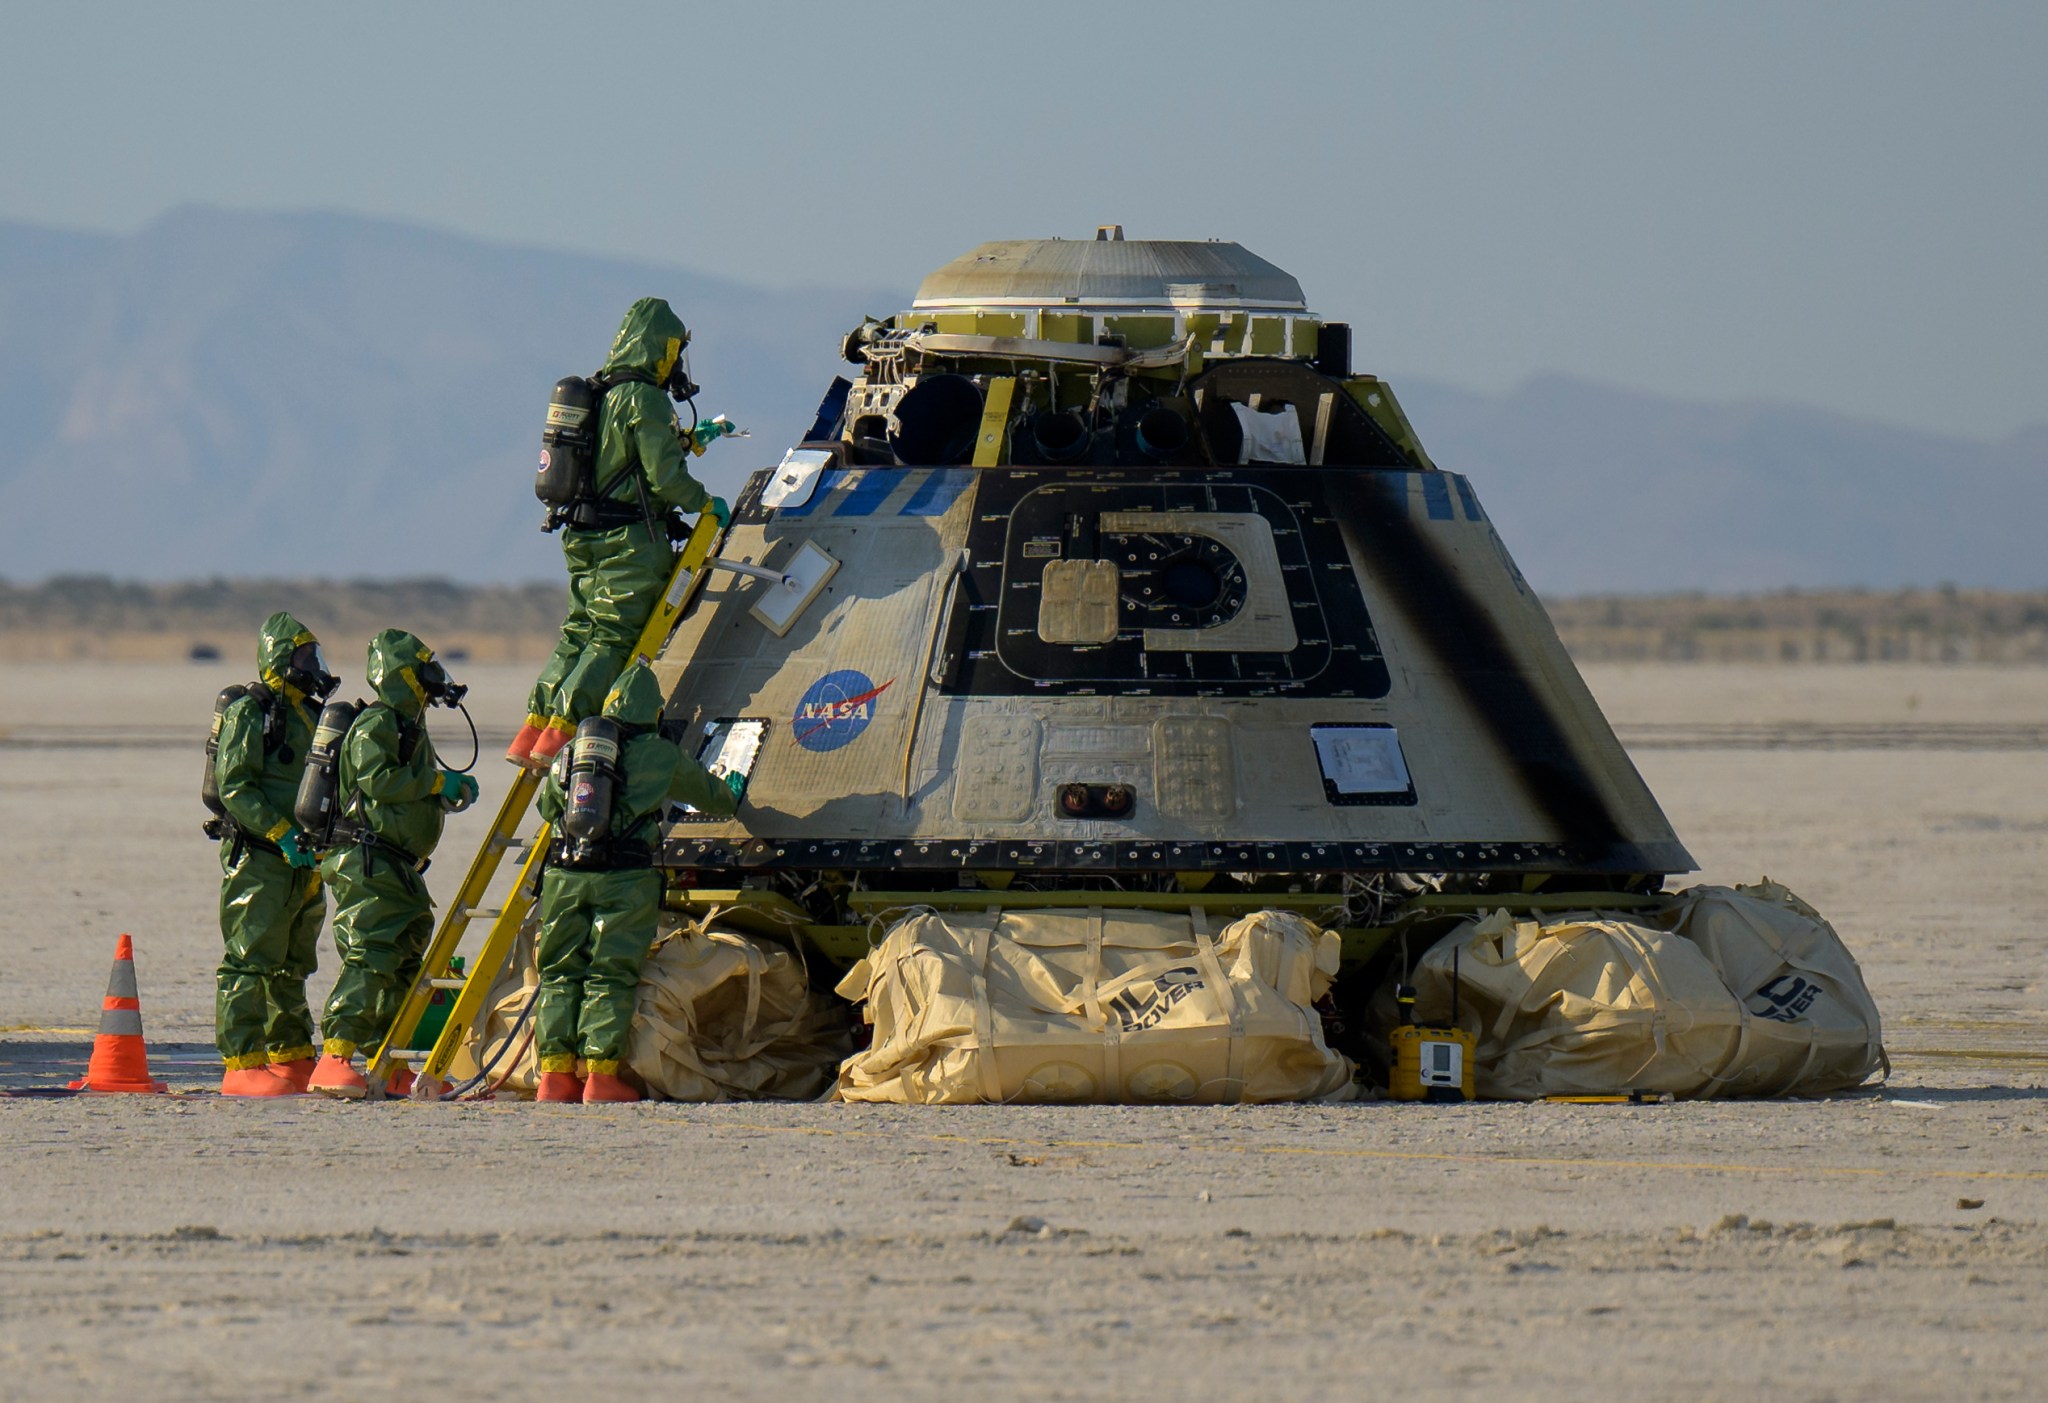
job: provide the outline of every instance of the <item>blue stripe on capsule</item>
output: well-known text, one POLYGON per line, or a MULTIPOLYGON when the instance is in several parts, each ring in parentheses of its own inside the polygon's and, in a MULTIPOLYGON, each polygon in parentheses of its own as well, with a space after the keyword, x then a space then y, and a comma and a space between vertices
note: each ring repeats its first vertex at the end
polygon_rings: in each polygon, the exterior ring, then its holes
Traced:
POLYGON ((1453 476, 1452 481, 1462 502, 1466 519, 1473 522, 1484 522, 1486 518, 1468 481, 1462 476, 1453 476))
POLYGON ((1433 520, 1450 520, 1455 519, 1450 497, 1450 491, 1442 473, 1430 472, 1419 475, 1428 517, 1433 520))
POLYGON ((800 505, 776 508, 777 518, 808 516, 823 499, 837 487, 847 474, 845 469, 832 468, 823 471, 808 498, 800 505))
POLYGON ((901 484, 904 475, 900 471, 891 469, 870 469, 865 471, 844 497, 837 503, 833 515, 843 517, 859 517, 873 515, 895 488, 901 484))
POLYGON ((942 516, 966 490, 973 480, 972 469, 948 469, 932 469, 918 490, 912 495, 899 514, 906 516, 942 516))

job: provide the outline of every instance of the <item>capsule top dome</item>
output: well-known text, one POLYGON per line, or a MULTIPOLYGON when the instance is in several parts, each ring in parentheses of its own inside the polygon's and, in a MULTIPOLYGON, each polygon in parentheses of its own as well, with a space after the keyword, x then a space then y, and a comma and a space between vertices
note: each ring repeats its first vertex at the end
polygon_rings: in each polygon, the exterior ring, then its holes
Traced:
POLYGON ((1008 240, 985 243, 934 271, 920 283, 913 309, 1008 308, 1057 308, 1261 309, 1305 313, 1304 293, 1295 277, 1231 241, 1129 241, 1106 232, 1091 240, 1008 240))

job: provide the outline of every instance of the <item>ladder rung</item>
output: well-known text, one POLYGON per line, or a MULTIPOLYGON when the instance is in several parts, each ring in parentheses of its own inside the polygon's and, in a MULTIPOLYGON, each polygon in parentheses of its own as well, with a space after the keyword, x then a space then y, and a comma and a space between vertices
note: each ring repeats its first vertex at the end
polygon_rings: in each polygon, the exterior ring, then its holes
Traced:
POLYGON ((427 982, 431 988, 439 990, 460 990, 466 986, 467 980, 462 976, 432 977, 427 982))
POLYGON ((463 920, 494 919, 503 914, 503 908, 475 907, 477 908, 458 908, 458 913, 463 920))
POLYGON ((533 847, 533 840, 529 838, 515 837, 495 837, 490 840, 492 845, 500 851, 527 851, 533 847))
POLYGON ((386 1051, 384 1058, 385 1062, 406 1061, 424 1061, 431 1056, 431 1049, 420 1050, 408 1049, 395 1049, 386 1051))

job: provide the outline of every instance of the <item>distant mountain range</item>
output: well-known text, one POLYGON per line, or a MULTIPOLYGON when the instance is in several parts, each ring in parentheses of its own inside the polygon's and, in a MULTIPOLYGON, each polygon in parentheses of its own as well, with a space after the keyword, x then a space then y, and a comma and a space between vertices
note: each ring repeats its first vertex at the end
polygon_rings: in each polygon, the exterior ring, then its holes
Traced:
POLYGON ((867 312, 886 316, 905 295, 888 289, 767 292, 684 271, 480 242, 414 227, 333 214, 261 215, 186 207, 123 239, 0 224, 0 422, 8 426, 0 462, 0 575, 22 582, 62 571, 157 579, 221 576, 443 576, 474 581, 544 578, 561 570, 557 540, 540 535, 531 484, 547 397, 558 377, 597 370, 628 303, 642 295, 666 296, 693 331, 692 366, 704 415, 725 412, 755 436, 716 445, 695 470, 727 495, 807 427, 838 364, 838 339, 867 312))
MULTIPOLYGON (((1395 388, 1438 466, 1469 474, 1523 572, 1545 594, 1698 590, 1745 593, 1780 588, 1964 586, 2024 590, 2048 586, 2048 422, 1996 444, 1932 435, 1790 404, 1689 402, 1550 376, 1536 377, 1505 396, 1488 396, 1435 384, 1395 382, 1395 388)), ((1911 393, 1910 374, 1901 373, 1900 394, 1911 393)))
MULTIPOLYGON (((716 446, 698 469, 713 489, 729 493, 803 431, 837 363, 837 340, 865 314, 900 310, 910 289, 764 291, 685 271, 483 242, 404 225, 328 213, 252 214, 185 207, 127 238, 0 224, 0 575, 18 582, 81 572, 126 578, 443 576, 470 581, 545 579, 559 570, 555 542, 540 535, 529 483, 542 411, 555 378, 596 369, 624 307, 637 295, 666 295, 697 334, 691 352, 703 413, 726 412, 756 437, 716 446)), ((1439 465, 1470 474, 1526 574, 1546 593, 1937 583, 2025 589, 2048 584, 2048 423, 1998 445, 1922 434, 1791 405, 1693 403, 1546 375, 1506 395, 1483 395, 1387 372, 1439 465)))

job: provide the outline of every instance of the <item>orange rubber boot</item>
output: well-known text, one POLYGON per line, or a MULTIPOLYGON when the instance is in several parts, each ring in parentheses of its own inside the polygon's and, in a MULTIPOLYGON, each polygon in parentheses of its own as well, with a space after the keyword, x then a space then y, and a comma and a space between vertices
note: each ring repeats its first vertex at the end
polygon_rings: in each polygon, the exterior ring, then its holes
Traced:
POLYGON ((574 737, 574 727, 559 721, 549 725, 540 735, 531 748, 525 763, 531 769, 545 769, 551 764, 555 757, 574 737))
POLYGON ((309 1078, 309 1090, 341 1099, 358 1100, 367 1096, 368 1085, 361 1073, 356 1070, 347 1056, 328 1052, 320 1057, 309 1078))
POLYGON ((307 1057, 281 1062, 272 1062, 269 1067, 272 1074, 288 1082, 295 1093, 306 1093, 309 1089, 309 1083, 316 1065, 315 1058, 307 1057))
POLYGON ((220 1089, 220 1095, 239 1097, 269 1097, 292 1096, 298 1093, 289 1080, 272 1072, 268 1065, 224 1071, 220 1089))
POLYGON ((535 745, 545 730, 545 719, 529 716, 507 750, 505 759, 514 764, 525 766, 535 745))
POLYGON ((551 1071, 541 1073, 535 1101, 547 1103, 580 1103, 585 1097, 585 1083, 571 1072, 551 1071))
POLYGON ((409 1067, 400 1067, 391 1074, 386 1086, 386 1097, 404 1099, 409 1096, 415 1082, 415 1075, 409 1067))
POLYGON ((644 1099, 643 1094, 617 1075, 593 1070, 584 1084, 583 1098, 584 1104, 622 1102, 637 1102, 644 1099))

